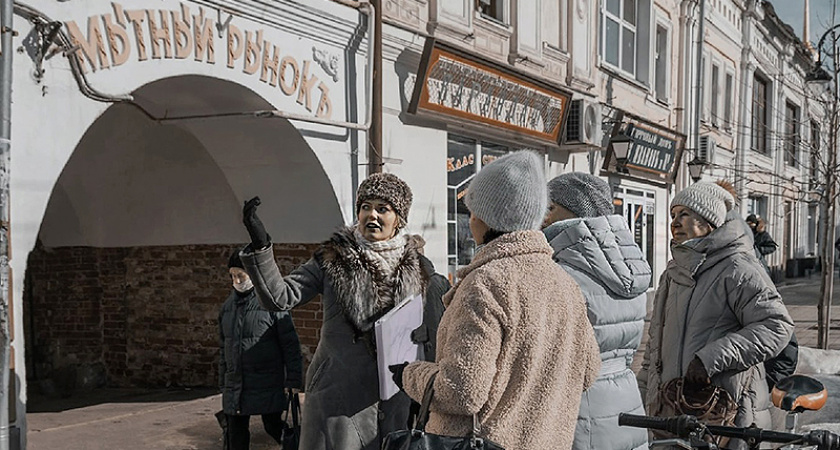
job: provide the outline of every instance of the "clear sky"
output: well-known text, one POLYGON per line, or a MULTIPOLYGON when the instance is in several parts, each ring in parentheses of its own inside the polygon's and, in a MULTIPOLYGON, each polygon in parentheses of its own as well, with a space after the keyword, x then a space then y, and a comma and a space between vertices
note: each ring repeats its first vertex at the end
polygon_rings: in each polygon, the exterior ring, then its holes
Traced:
MULTIPOLYGON (((835 23, 840 23, 840 4, 838 4, 836 15, 836 19, 832 21, 832 7, 838 0, 810 0, 811 18, 810 23, 811 31, 810 41, 815 45, 825 30, 835 23)), ((793 27, 799 37, 802 38, 802 33, 804 18, 804 0, 772 0, 771 2, 780 18, 793 27)))

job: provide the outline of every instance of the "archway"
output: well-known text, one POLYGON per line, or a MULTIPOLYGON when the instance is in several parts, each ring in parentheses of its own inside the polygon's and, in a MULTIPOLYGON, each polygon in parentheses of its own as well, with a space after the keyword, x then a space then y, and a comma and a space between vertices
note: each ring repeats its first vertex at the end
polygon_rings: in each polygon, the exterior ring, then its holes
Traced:
MULTIPOLYGON (((28 372, 32 379, 47 380, 39 384, 55 390, 108 383, 116 385, 214 385, 218 343, 216 321, 220 305, 231 290, 226 275, 227 256, 248 239, 240 220, 241 203, 255 194, 263 198, 260 214, 276 244, 275 251, 288 269, 310 256, 314 243, 320 242, 343 221, 332 185, 315 154, 291 123, 285 120, 259 118, 242 112, 272 109, 264 99, 236 83, 207 77, 185 76, 160 80, 140 88, 133 94, 137 104, 114 104, 88 128, 54 186, 41 226, 36 248, 29 255, 24 293, 28 372), (50 380, 67 379, 69 373, 76 381, 66 388, 50 380)), ((314 346, 317 341, 316 324, 299 320, 303 342, 314 346)), ((307 318, 317 319, 316 304, 312 310, 300 312, 307 318)))

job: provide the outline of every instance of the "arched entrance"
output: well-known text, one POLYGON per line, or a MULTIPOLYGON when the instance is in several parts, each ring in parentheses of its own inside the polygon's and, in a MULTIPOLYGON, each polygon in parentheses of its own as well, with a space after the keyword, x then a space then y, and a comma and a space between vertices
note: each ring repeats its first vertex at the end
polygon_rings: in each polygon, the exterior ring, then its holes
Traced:
MULTIPOLYGON (((286 120, 258 118, 243 112, 272 109, 264 99, 238 84, 209 77, 184 76, 158 80, 133 92, 137 104, 113 104, 87 130, 55 183, 40 229, 36 248, 29 254, 24 291, 28 375, 41 386, 58 391, 108 382, 115 385, 215 385, 218 346, 217 311, 231 289, 225 272, 228 254, 248 239, 240 220, 241 203, 255 194, 263 198, 260 214, 277 246, 276 251, 288 269, 308 258, 315 243, 327 237, 343 220, 331 182, 315 154, 294 126, 286 120)), ((305 328, 316 324, 300 320, 302 340, 314 346, 315 332, 307 333, 305 328)))

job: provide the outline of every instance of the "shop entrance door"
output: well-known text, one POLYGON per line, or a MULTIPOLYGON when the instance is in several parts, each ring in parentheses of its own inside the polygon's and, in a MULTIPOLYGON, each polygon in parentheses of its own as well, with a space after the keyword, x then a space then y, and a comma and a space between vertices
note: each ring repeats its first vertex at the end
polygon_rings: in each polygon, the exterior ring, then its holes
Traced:
MULTIPOLYGON (((653 192, 647 192, 630 189, 624 189, 618 191, 615 206, 615 212, 625 218, 636 243, 644 254, 654 273, 657 273, 653 266, 654 256, 654 238, 655 196, 653 192)), ((653 277, 651 277, 651 287, 653 282, 653 277)))

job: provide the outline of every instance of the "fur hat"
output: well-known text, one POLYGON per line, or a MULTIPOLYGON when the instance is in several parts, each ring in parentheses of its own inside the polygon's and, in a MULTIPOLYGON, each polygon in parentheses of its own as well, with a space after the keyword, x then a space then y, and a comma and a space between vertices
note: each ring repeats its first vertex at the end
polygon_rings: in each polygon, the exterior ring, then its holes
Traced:
POLYGON ((599 177, 583 172, 570 172, 558 176, 548 182, 548 189, 549 199, 556 204, 565 208, 580 218, 606 216, 614 213, 612 190, 608 183, 599 177))
POLYGON ((504 156, 483 167, 476 175, 469 185, 465 200, 468 209, 492 229, 501 232, 538 229, 543 219, 547 206, 547 189, 545 180, 543 159, 531 151, 517 151, 504 156))
POLYGON ((683 206, 693 211, 699 215, 715 228, 720 227, 725 222, 727 213, 734 205, 734 199, 730 193, 718 185, 712 182, 700 181, 689 186, 676 194, 669 207, 683 206))
POLYGON ((413 198, 412 192, 408 185, 401 179, 395 175, 388 173, 376 173, 371 175, 362 182, 357 191, 356 210, 357 215, 362 203, 374 199, 379 199, 388 203, 402 220, 404 224, 408 222, 408 216, 413 198))

